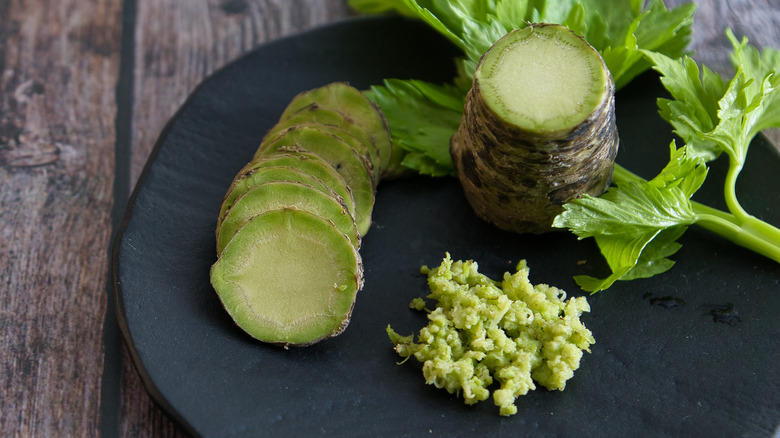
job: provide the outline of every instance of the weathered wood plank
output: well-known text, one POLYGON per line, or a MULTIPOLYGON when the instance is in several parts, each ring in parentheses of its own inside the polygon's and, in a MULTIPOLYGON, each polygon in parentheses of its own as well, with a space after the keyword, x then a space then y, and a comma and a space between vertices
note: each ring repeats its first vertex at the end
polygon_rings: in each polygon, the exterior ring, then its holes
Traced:
POLYGON ((149 152, 165 124, 204 77, 242 54, 267 41, 346 17, 348 12, 345 2, 338 0, 163 0, 152 2, 139 2, 136 38, 136 92, 133 114, 134 131, 133 146, 133 181, 137 178, 149 152))
POLYGON ((0 436, 95 436, 99 419, 100 388, 103 359, 102 328, 106 308, 107 254, 111 229, 115 103, 113 98, 118 72, 120 0, 41 0, 33 2, 0 1, 0 188, 0 363, 0 436))
MULTIPOLYGON (((343 0, 161 0, 138 2, 136 38, 135 79, 135 91, 133 112, 132 167, 132 182, 137 179, 150 151, 164 126, 196 86, 209 74, 234 59, 267 41, 347 17, 348 10, 343 0)), ((155 436, 166 437, 181 436, 181 431, 153 404, 126 353, 120 430, 122 436, 155 436)))

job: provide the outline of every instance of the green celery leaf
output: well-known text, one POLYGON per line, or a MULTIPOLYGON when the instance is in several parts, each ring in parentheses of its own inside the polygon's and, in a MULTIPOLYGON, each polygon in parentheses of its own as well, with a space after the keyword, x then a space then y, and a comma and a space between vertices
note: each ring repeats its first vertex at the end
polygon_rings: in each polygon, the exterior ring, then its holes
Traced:
POLYGON ((436 162, 429 156, 423 153, 411 151, 405 154, 401 164, 408 169, 413 169, 421 175, 425 175, 435 177, 452 176, 452 168, 448 167, 436 162))
POLYGON ((571 201, 564 205, 564 211, 556 217, 553 227, 568 228, 581 238, 608 235, 628 236, 633 239, 638 236, 654 236, 658 230, 681 224, 690 224, 695 219, 687 196, 680 187, 675 185, 663 188, 655 187, 647 181, 630 181, 611 188, 600 197, 585 196, 571 201))
POLYGON ((454 169, 449 152, 449 140, 460 124, 465 93, 451 85, 439 85, 417 80, 406 81, 394 79, 387 79, 382 86, 374 86, 366 94, 379 105, 388 121, 392 140, 394 144, 415 155, 404 160, 404 165, 422 174, 436 176, 453 175, 454 169), (428 158, 423 160, 421 155, 428 158))
POLYGON ((679 237, 686 225, 695 222, 695 216, 685 195, 677 185, 660 190, 647 183, 628 182, 612 188, 600 198, 586 197, 564 204, 565 211, 555 218, 553 227, 568 228, 581 238, 594 237, 612 272, 605 280, 580 276, 575 278, 583 289, 594 292, 606 289, 615 281, 651 276, 662 272, 671 267, 671 262, 665 258, 680 248, 671 238, 679 237))
POLYGON ((696 191, 701 187, 707 177, 708 169, 701 160, 694 156, 690 155, 687 147, 676 148, 676 144, 673 140, 670 144, 670 160, 661 172, 654 178, 647 183, 653 186, 661 189, 675 186, 679 187, 687 198, 691 198, 696 191))
POLYGON ((735 76, 728 84, 716 74, 705 67, 700 71, 695 61, 686 56, 677 61, 658 53, 644 52, 654 64, 654 68, 662 74, 661 82, 670 93, 673 99, 659 99, 659 112, 674 128, 676 133, 684 140, 690 153, 711 162, 724 151, 737 163, 744 162, 750 142, 757 133, 766 128, 780 126, 780 51, 769 47, 761 53, 744 39, 740 43, 729 29, 727 35, 734 48, 731 56, 736 70, 735 76))
POLYGON ((719 122, 715 128, 705 135, 714 141, 719 143, 724 151, 739 165, 744 162, 751 141, 761 130, 772 127, 780 127, 780 51, 769 47, 761 53, 753 46, 748 45, 747 38, 739 42, 730 30, 726 33, 733 45, 732 59, 735 64, 736 73, 719 103, 718 114, 719 122))
POLYGON ((687 230, 687 226, 677 226, 659 231, 651 240, 639 238, 628 240, 618 238, 614 236, 597 236, 596 241, 608 261, 612 272, 611 276, 601 279, 584 275, 574 277, 579 286, 587 291, 596 292, 607 289, 616 281, 626 281, 641 278, 649 278, 669 270, 675 262, 667 258, 676 253, 682 246, 675 241, 687 230))
POLYGON ((607 278, 601 279, 585 276, 579 276, 574 278, 584 290, 595 292, 606 289, 616 281, 650 277, 668 270, 674 263, 667 258, 681 247, 676 241, 697 218, 691 206, 690 198, 702 184, 706 176, 706 168, 701 160, 688 156, 684 147, 678 149, 672 144, 670 148, 670 162, 657 177, 649 181, 642 180, 637 177, 632 179, 622 178, 602 196, 598 198, 587 196, 572 201, 564 205, 564 212, 557 216, 553 223, 553 227, 568 228, 580 238, 594 237, 612 272, 607 278))
MULTIPOLYGON (((638 49, 660 53, 673 58, 679 58, 687 53, 687 48, 691 40, 693 20, 696 7, 696 3, 688 3, 669 10, 661 0, 653 0, 643 14, 639 16, 637 25, 632 29, 635 36, 638 49)), ((651 67, 651 63, 637 51, 629 64, 621 70, 621 74, 616 80, 617 88, 621 87, 637 76, 651 67)))
POLYGON ((780 49, 767 47, 761 51, 750 45, 745 37, 739 42, 729 28, 727 35, 734 48, 731 57, 735 68, 742 70, 747 78, 754 78, 753 82, 748 87, 750 94, 762 96, 761 108, 762 106, 761 116, 755 120, 751 128, 751 133, 747 137, 752 138, 757 132, 770 127, 777 127, 780 123, 780 92, 776 90, 780 89, 780 49))
POLYGON ((661 231, 644 249, 635 266, 619 279, 623 281, 640 278, 649 278, 653 276, 667 271, 674 265, 674 261, 667 258, 676 253, 682 246, 677 240, 686 232, 688 226, 675 226, 661 231))
POLYGON ((655 70, 661 74, 661 82, 673 99, 658 98, 659 114, 673 126, 676 134, 682 138, 690 155, 702 158, 705 161, 711 161, 718 157, 722 150, 719 144, 706 135, 719 123, 718 115, 719 101, 725 93, 727 85, 719 76, 705 67, 701 73, 695 61, 687 56, 675 60, 663 54, 646 51, 645 55, 652 60, 655 70))

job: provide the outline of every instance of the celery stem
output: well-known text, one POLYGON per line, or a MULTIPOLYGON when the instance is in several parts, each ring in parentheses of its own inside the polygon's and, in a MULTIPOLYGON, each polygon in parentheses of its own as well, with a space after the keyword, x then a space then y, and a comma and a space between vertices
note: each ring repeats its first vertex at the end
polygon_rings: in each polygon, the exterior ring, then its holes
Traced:
MULTIPOLYGON (((780 263, 780 229, 747 213, 738 203, 733 188, 741 165, 731 167, 727 180, 726 187, 733 190, 726 190, 727 205, 732 213, 722 211, 695 201, 691 201, 691 206, 696 216, 695 224, 715 233, 728 240, 780 263)), ((617 183, 632 181, 639 182, 644 179, 616 164, 613 173, 613 181, 617 183)))
MULTIPOLYGON (((728 218, 730 215, 719 212, 719 215, 707 214, 698 214, 696 224, 723 237, 732 242, 780 263, 780 229, 749 215, 738 223, 736 217, 728 218)), ((702 204, 695 203, 694 207, 695 211, 701 210, 702 204)), ((705 206, 709 210, 715 210, 705 206)))
POLYGON ((725 199, 727 207, 731 213, 742 220, 743 220, 751 216, 741 207, 736 195, 736 182, 743 166, 741 162, 736 161, 732 156, 729 162, 729 168, 725 179, 724 190, 725 199))

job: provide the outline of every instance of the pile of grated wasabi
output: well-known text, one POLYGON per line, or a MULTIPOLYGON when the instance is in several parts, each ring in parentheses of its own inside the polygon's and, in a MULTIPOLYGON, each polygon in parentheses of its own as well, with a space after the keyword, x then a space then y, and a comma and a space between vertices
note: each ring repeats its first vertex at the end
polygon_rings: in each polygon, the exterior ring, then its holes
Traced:
POLYGON ((591 332, 580 321, 580 314, 591 310, 585 297, 567 298, 565 291, 544 284, 532 285, 529 280, 529 270, 525 260, 520 261, 514 274, 505 273, 502 282, 497 282, 478 272, 478 264, 473 261, 452 261, 448 252, 441 265, 433 270, 423 266, 421 272, 428 275, 429 298, 438 302, 434 311, 425 310, 425 299, 417 298, 410 303, 411 308, 428 311, 428 325, 420 330, 416 344, 413 335, 401 336, 388 325, 387 332, 398 354, 404 358, 414 357, 423 364, 422 370, 427 384, 446 389, 449 393, 461 395, 469 406, 490 397, 489 387, 496 381, 498 388, 493 391, 493 401, 500 408, 499 415, 508 416, 517 413, 516 398, 536 388, 536 383, 550 390, 562 390, 580 364, 583 353, 595 342, 591 332))

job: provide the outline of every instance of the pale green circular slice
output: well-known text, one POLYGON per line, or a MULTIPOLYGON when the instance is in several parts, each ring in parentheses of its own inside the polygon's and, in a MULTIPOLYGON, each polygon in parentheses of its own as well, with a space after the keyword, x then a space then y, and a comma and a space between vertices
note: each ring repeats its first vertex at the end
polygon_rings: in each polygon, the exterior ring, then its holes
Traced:
POLYGON ((326 220, 308 212, 291 209, 281 209, 267 212, 254 217, 233 237, 211 269, 211 282, 223 305, 236 324, 251 336, 261 341, 281 345, 308 345, 341 333, 348 325, 356 296, 363 283, 363 272, 359 254, 347 237, 326 220))
POLYGON ((283 116, 275 126, 265 135, 269 138, 291 126, 305 124, 314 124, 325 127, 330 132, 339 136, 370 160, 377 176, 381 175, 383 163, 381 159, 381 152, 365 128, 357 124, 351 117, 336 110, 320 106, 316 103, 312 103, 296 112, 283 116))
POLYGON ((581 38, 564 26, 556 25, 536 24, 511 32, 503 37, 484 55, 476 72, 475 77, 485 102, 499 117, 530 132, 554 132, 570 130, 578 126, 610 97, 610 74, 598 52, 581 38))
POLYGON ((377 163, 378 172, 390 170, 400 165, 403 155, 403 150, 392 145, 388 126, 385 117, 376 105, 360 90, 344 82, 333 82, 323 86, 302 92, 295 96, 282 114, 281 120, 290 117, 297 112, 312 104, 340 112, 362 127, 371 138, 379 152, 381 163, 377 163))
POLYGON ((275 137, 269 139, 260 146, 257 156, 272 153, 280 148, 292 146, 299 146, 320 156, 334 168, 344 179, 351 190, 355 204, 355 220, 362 237, 368 232, 371 224, 371 219, 375 198, 375 188, 372 169, 368 161, 350 146, 338 137, 324 131, 308 125, 295 125, 281 132, 275 137))
POLYGON ((257 169, 263 167, 289 167, 294 168, 304 173, 315 177, 320 180, 340 197, 346 205, 350 213, 354 218, 355 210, 355 206, 353 197, 350 189, 343 178, 331 165, 318 155, 299 147, 284 147, 271 154, 259 156, 246 165, 244 169, 257 169))
POLYGON ((265 167, 251 168, 241 171, 234 179, 223 200, 218 218, 217 226, 218 230, 222 221, 236 200, 248 191, 261 184, 272 181, 289 181, 307 184, 319 189, 326 193, 331 193, 332 191, 325 183, 314 176, 292 167, 274 166, 276 167, 265 167))
POLYGON ((325 193, 321 190, 305 184, 287 181, 273 181, 264 183, 253 188, 237 199, 222 221, 217 231, 217 254, 220 254, 236 233, 240 229, 254 217, 267 211, 291 208, 307 211, 332 222, 337 229, 347 236, 357 249, 360 245, 360 239, 354 219, 343 203, 336 198, 325 193))

